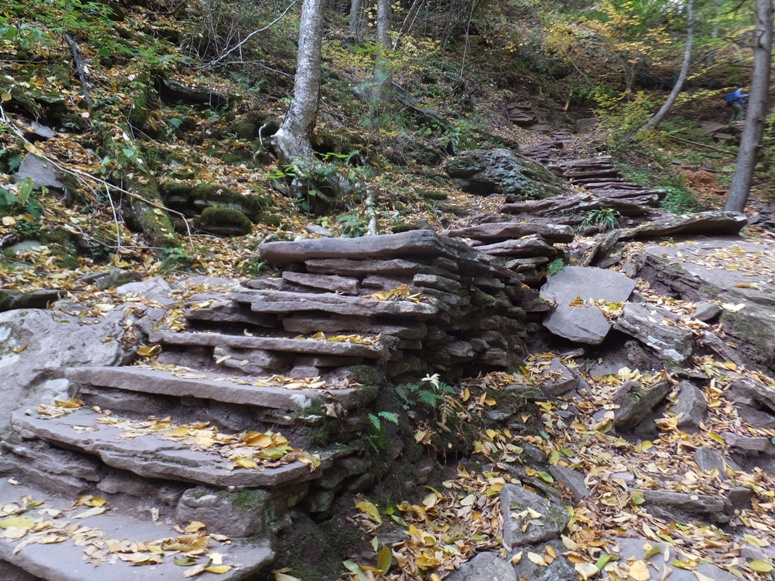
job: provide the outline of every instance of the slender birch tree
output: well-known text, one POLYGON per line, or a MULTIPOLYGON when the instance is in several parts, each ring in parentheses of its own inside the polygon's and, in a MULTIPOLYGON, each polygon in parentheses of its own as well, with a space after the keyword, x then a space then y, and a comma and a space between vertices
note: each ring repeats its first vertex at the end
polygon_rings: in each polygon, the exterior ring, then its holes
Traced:
POLYGON ((691 62, 692 51, 694 39, 694 19, 693 0, 687 0, 685 6, 686 11, 687 33, 686 40, 681 69, 671 92, 665 102, 659 110, 639 131, 653 130, 659 125, 671 109, 682 89, 688 75, 691 62))
POLYGON ((362 0, 351 0, 349 22, 349 28, 350 36, 357 41, 361 40, 363 28, 362 0))
POLYGON ((771 72, 773 33, 773 0, 756 0, 756 26, 754 40, 754 54, 752 78, 747 111, 739 149, 735 172, 728 192, 724 209, 727 211, 742 212, 750 194, 755 168, 760 151, 765 122, 769 106, 768 94, 771 72))
POLYGON ((282 164, 291 164, 300 159, 311 159, 313 155, 310 139, 316 121, 319 103, 321 76, 322 17, 322 0, 304 0, 300 17, 298 51, 293 98, 289 109, 279 130, 272 139, 277 150, 282 164))

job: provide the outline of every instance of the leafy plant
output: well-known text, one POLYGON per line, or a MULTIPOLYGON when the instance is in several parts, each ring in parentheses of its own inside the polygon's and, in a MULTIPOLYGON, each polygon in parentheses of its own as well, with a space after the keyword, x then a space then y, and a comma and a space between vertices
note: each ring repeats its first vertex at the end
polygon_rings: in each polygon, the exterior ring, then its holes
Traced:
POLYGON ((429 407, 443 426, 453 414, 456 402, 452 396, 455 392, 453 388, 440 380, 438 373, 431 376, 427 376, 417 383, 402 384, 395 387, 395 392, 409 410, 408 415, 412 418, 416 417, 416 406, 424 406, 429 407))
POLYGON ((702 203, 698 201, 696 197, 684 187, 676 186, 662 186, 668 193, 662 201, 661 206, 669 212, 676 214, 680 214, 701 211, 705 208, 702 203))
MULTIPOLYGON (((27 214, 38 220, 42 215, 42 207, 38 199, 33 196, 34 190, 34 183, 31 178, 28 178, 17 184, 4 187, 0 187, 0 215, 5 216, 17 214, 27 214)), ((47 193, 47 188, 42 188, 42 194, 47 193)))
POLYGON ((381 453, 385 448, 389 441, 389 437, 387 425, 382 420, 398 426, 399 422, 397 414, 385 411, 381 411, 376 414, 368 413, 368 419, 372 429, 371 433, 366 436, 364 440, 369 447, 377 454, 381 453))
POLYGON ((369 229, 357 210, 353 210, 342 215, 336 220, 342 229, 342 234, 346 237, 350 238, 363 237, 369 229))
POLYGON ((559 272, 564 269, 566 265, 562 258, 557 258, 548 263, 547 268, 547 272, 550 276, 555 274, 559 272))
POLYGON ((620 213, 616 210, 612 208, 599 208, 601 209, 590 210, 580 225, 581 228, 585 228, 589 226, 601 226, 605 230, 611 230, 619 226, 620 213))

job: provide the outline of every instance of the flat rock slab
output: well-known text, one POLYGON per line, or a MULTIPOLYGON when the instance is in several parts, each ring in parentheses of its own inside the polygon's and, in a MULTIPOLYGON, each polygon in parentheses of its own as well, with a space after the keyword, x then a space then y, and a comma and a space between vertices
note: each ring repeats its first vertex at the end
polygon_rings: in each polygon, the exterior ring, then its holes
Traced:
POLYGON ((202 346, 213 347, 219 346, 244 349, 251 349, 287 353, 298 353, 312 355, 326 355, 360 357, 375 359, 380 358, 384 352, 384 347, 379 344, 374 345, 370 344, 309 339, 297 339, 277 337, 264 337, 228 335, 218 333, 168 332, 157 332, 150 335, 150 342, 172 345, 202 346))
POLYGON ((219 376, 196 371, 186 372, 177 372, 137 367, 83 367, 66 369, 66 375, 73 384, 115 388, 127 391, 181 397, 192 397, 236 404, 292 411, 302 411, 314 403, 324 403, 329 400, 334 400, 346 409, 365 405, 370 397, 367 390, 347 388, 333 390, 313 389, 288 389, 280 387, 262 386, 234 382, 219 376))
POLYGON ((500 494, 500 502, 504 525, 503 544, 510 550, 515 547, 525 544, 531 544, 558 538, 570 519, 570 515, 560 504, 549 501, 521 486, 514 484, 507 484, 502 487, 500 494), (534 517, 527 509, 537 512, 540 516, 534 517))
POLYGON ((554 258, 560 253, 555 247, 548 243, 540 235, 531 235, 515 240, 510 240, 476 247, 478 251, 494 256, 502 256, 515 258, 538 257, 545 257, 554 258))
POLYGON ((471 560, 461 564, 460 568, 446 577, 447 581, 518 581, 514 567, 506 560, 491 552, 484 552, 476 555, 471 560))
POLYGON ((334 275, 330 275, 303 273, 288 271, 282 273, 283 279, 298 285, 335 293, 339 292, 344 294, 357 295, 360 286, 357 278, 334 275))
POLYGON ((578 343, 596 345, 602 343, 610 329, 611 325, 601 311, 593 306, 574 306, 570 304, 579 298, 586 303, 589 299, 604 300, 608 302, 621 302, 626 301, 634 289, 636 282, 628 277, 615 271, 596 268, 569 266, 548 278, 540 292, 541 297, 556 304, 556 308, 544 321, 544 326, 554 334, 578 343))
POLYGON ((348 259, 331 259, 324 258, 305 260, 305 267, 309 273, 329 273, 362 277, 374 275, 411 277, 419 273, 442 276, 458 280, 460 276, 445 268, 399 258, 383 260, 364 259, 360 260, 348 259))
POLYGON ((661 236, 684 235, 701 235, 718 236, 738 234, 747 223, 747 217, 741 213, 717 211, 708 211, 677 216, 672 216, 646 223, 622 233, 622 239, 634 239, 661 236))
POLYGON ((621 331, 633 337, 653 350, 657 357, 663 360, 678 364, 684 364, 693 353, 694 341, 692 332, 677 326, 678 316, 663 308, 655 305, 639 303, 627 303, 624 308, 622 314, 613 324, 614 329, 621 331))
MULTIPOLYGON (((114 564, 106 563, 99 567, 85 561, 84 557, 88 544, 76 545, 72 539, 52 544, 28 544, 14 555, 14 548, 22 541, 10 541, 0 537, 0 562, 5 561, 37 577, 51 581, 104 581, 108 580, 135 581, 181 581, 187 568, 173 564, 176 556, 166 555, 161 564, 139 566, 118 559, 114 564)), ((67 501, 51 497, 28 486, 12 486, 4 478, 0 483, 0 503, 5 504, 18 501, 25 495, 46 503, 26 513, 30 518, 46 520, 37 510, 50 508, 63 511, 62 516, 52 521, 57 525, 69 522, 94 531, 97 541, 113 539, 138 543, 182 536, 168 524, 141 520, 109 510, 103 514, 76 520, 71 515, 83 512, 83 508, 72 509, 74 498, 67 501)), ((230 571, 217 576, 218 581, 241 581, 252 577, 273 561, 274 554, 268 542, 260 540, 249 541, 234 539, 225 544, 211 539, 210 550, 224 555, 223 564, 233 565, 230 571)), ((216 576, 205 573, 202 579, 216 576)))
POLYGON ((331 333, 351 332, 361 334, 381 334, 394 336, 403 339, 410 339, 414 340, 423 339, 427 333, 427 326, 423 323, 412 323, 405 325, 384 325, 376 323, 365 317, 325 316, 317 316, 301 313, 301 314, 283 318, 282 323, 284 329, 289 333, 314 334, 318 332, 331 333))
MULTIPOLYGON (((714 496, 701 494, 691 494, 668 491, 633 489, 631 490, 640 494, 645 501, 646 509, 650 506, 663 507, 670 513, 674 511, 700 517, 716 523, 723 524, 730 521, 725 511, 726 507, 723 500, 714 496)), ((675 514, 676 521, 686 524, 690 523, 693 519, 681 519, 681 514, 675 514)))
POLYGON ((752 242, 735 239, 716 238, 678 244, 649 246, 644 251, 645 259, 641 276, 650 282, 666 286, 683 299, 695 301, 712 299, 722 302, 721 324, 727 336, 734 343, 738 354, 775 370, 775 244, 766 241, 752 242))
MULTIPOLYGON (((698 566, 692 570, 679 568, 672 566, 672 561, 677 558, 685 562, 689 560, 673 545, 658 541, 634 538, 614 538, 608 547, 607 553, 619 556, 619 565, 626 574, 629 568, 628 562, 646 560, 651 566, 647 569, 650 574, 649 581, 660 581, 665 579, 664 572, 665 567, 670 568, 669 581, 697 581, 698 577, 693 573, 696 571, 714 581, 739 581, 738 577, 714 565, 706 563, 698 566), (662 551, 653 553, 647 560, 645 557, 652 547, 658 547, 662 551)), ((603 578, 609 578, 608 574, 603 570, 603 578)))
MULTIPOLYGON (((155 478, 209 485, 218 488, 238 487, 269 488, 316 478, 320 472, 311 472, 309 467, 297 461, 274 468, 266 468, 262 470, 235 468, 235 463, 213 452, 189 446, 177 441, 163 439, 153 435, 139 435, 129 438, 125 436, 125 432, 112 424, 103 424, 96 421, 107 417, 90 409, 81 408, 70 414, 58 418, 15 412, 11 420, 13 428, 25 436, 33 436, 60 446, 97 456, 107 465, 128 471, 146 478, 155 478)), ((320 469, 331 465, 331 460, 323 458, 320 469)))
POLYGON ((473 226, 443 231, 446 235, 459 238, 464 237, 491 243, 502 242, 537 234, 549 241, 566 243, 572 241, 575 236, 573 230, 570 226, 530 221, 514 221, 512 222, 486 223, 473 226))
POLYGON ((304 262, 311 259, 372 259, 418 257, 432 258, 443 257, 454 259, 465 257, 473 258, 478 254, 462 242, 441 236, 430 230, 415 230, 403 233, 353 238, 326 238, 287 242, 271 242, 260 245, 259 251, 262 259, 274 264, 281 265, 304 262))
POLYGON ((245 291, 230 294, 234 301, 250 303, 252 311, 262 313, 294 313, 302 311, 317 311, 350 316, 360 316, 373 317, 385 315, 417 320, 429 319, 438 313, 438 308, 430 303, 403 301, 379 301, 373 299, 332 294, 315 294, 280 291, 245 291))

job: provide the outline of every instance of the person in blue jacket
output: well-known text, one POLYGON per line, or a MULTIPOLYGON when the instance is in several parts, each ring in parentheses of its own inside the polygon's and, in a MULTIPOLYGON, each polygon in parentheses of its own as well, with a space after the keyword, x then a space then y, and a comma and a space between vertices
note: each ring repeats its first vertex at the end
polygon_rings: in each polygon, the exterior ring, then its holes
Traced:
POLYGON ((745 105, 748 99, 748 96, 742 92, 741 88, 737 88, 737 89, 727 94, 724 98, 728 106, 732 107, 732 112, 730 118, 729 124, 744 120, 745 112, 745 105))

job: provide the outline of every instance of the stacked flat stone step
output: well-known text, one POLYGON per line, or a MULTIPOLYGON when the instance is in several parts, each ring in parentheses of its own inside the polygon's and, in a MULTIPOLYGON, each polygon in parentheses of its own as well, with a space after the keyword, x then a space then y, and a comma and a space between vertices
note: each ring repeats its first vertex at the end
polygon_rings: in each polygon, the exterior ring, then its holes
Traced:
POLYGON ((416 377, 435 372, 460 374, 466 369, 507 366, 513 347, 519 352, 523 333, 520 320, 524 313, 512 304, 522 291, 519 276, 466 244, 425 231, 350 240, 313 240, 263 245, 262 259, 286 267, 281 278, 266 278, 244 281, 245 288, 220 297, 204 295, 193 297, 186 316, 190 328, 200 333, 158 333, 150 338, 164 347, 160 362, 204 368, 216 360, 220 366, 234 366, 234 372, 258 375, 280 373, 295 377, 321 376, 325 380, 334 380, 359 363, 374 366, 389 377, 404 375, 416 377), (233 333, 249 333, 251 337, 201 333, 218 330, 220 317, 233 333), (355 334, 371 344, 326 341, 355 334), (504 329, 506 333, 490 332, 484 324, 504 329))
POLYGON ((547 143, 539 144, 522 152, 524 156, 535 161, 541 162, 559 176, 581 189, 583 193, 571 196, 556 197, 542 200, 508 203, 501 207, 501 212, 523 216, 552 216, 566 224, 576 226, 584 219, 580 214, 603 208, 612 208, 624 217, 636 217, 649 216, 652 208, 656 208, 667 192, 661 189, 643 187, 622 176, 620 172, 613 164, 612 157, 607 155, 591 158, 575 159, 571 157, 572 148, 565 148, 563 141, 558 140, 547 143))
POLYGON ((599 156, 599 157, 558 162, 558 168, 562 171, 561 175, 571 183, 582 187, 599 199, 613 204, 618 201, 645 206, 657 206, 660 200, 665 196, 666 192, 661 189, 645 188, 623 177, 618 169, 614 167, 611 156, 599 156))
MULTIPOLYGON (((298 333, 314 336, 318 333, 353 334, 371 337, 380 334, 382 344, 368 353, 358 353, 365 363, 378 363, 387 377, 417 376, 437 372, 449 377, 484 368, 504 368, 522 352, 523 323, 524 312, 518 305, 522 289, 521 276, 467 244, 426 230, 356 239, 322 239, 264 244, 260 250, 262 259, 286 269, 281 279, 261 279, 245 282, 246 289, 229 294, 231 312, 276 316, 275 330, 263 334, 277 336, 298 333), (379 357, 369 357, 379 351, 379 357)), ((306 366, 310 373, 318 372, 325 378, 326 368, 312 364, 306 366)), ((203 317, 194 316, 190 320, 201 329, 203 317)), ((289 373, 302 367, 296 358, 289 373)), ((308 338, 299 343, 312 343, 308 338)), ((162 343, 169 344, 169 336, 162 343)))
MULTIPOLYGON (((20 510, 15 515, 36 523, 48 522, 40 532, 30 533, 19 539, 0 538, 0 578, 9 581, 82 581, 127 580, 140 581, 181 580, 189 567, 182 567, 173 562, 183 556, 181 550, 151 554, 149 547, 169 547, 176 543, 179 548, 193 537, 151 518, 150 513, 144 518, 119 515, 111 510, 82 518, 86 508, 74 506, 75 497, 67 499, 52 497, 40 489, 22 485, 12 485, 4 478, 0 483, 0 496, 7 508, 15 504, 20 510), (155 559, 152 565, 137 566, 132 562, 135 557, 139 563, 143 559, 155 559), (25 544, 25 539, 36 534, 38 541, 25 544)), ((198 540, 210 551, 220 553, 230 569, 217 576, 219 580, 238 581, 250 578, 272 561, 275 555, 268 543, 242 539, 220 540, 203 534, 198 540)))
POLYGON ((327 239, 268 243, 260 248, 262 259, 285 268, 281 278, 265 278, 246 281, 243 288, 223 297, 195 296, 186 315, 189 326, 198 333, 155 333, 150 339, 161 344, 165 352, 159 361, 180 364, 196 349, 205 349, 204 360, 241 361, 234 373, 266 374, 280 373, 295 377, 320 377, 331 381, 359 365, 370 365, 388 377, 419 377, 436 371, 448 377, 483 368, 504 368, 522 352, 524 311, 514 305, 523 290, 519 275, 463 242, 422 230, 400 234, 354 239, 327 239), (233 333, 249 333, 252 337, 203 333, 217 330, 221 324, 230 326, 233 333), (356 334, 355 343, 347 338, 356 334))
POLYGON ((449 236, 469 239, 472 246, 478 251, 501 260, 506 268, 518 274, 526 286, 533 288, 540 286, 549 262, 563 256, 563 251, 554 244, 565 244, 574 240, 574 231, 570 226, 559 224, 553 219, 534 218, 530 220, 514 220, 481 224, 449 230, 445 232, 449 236))

